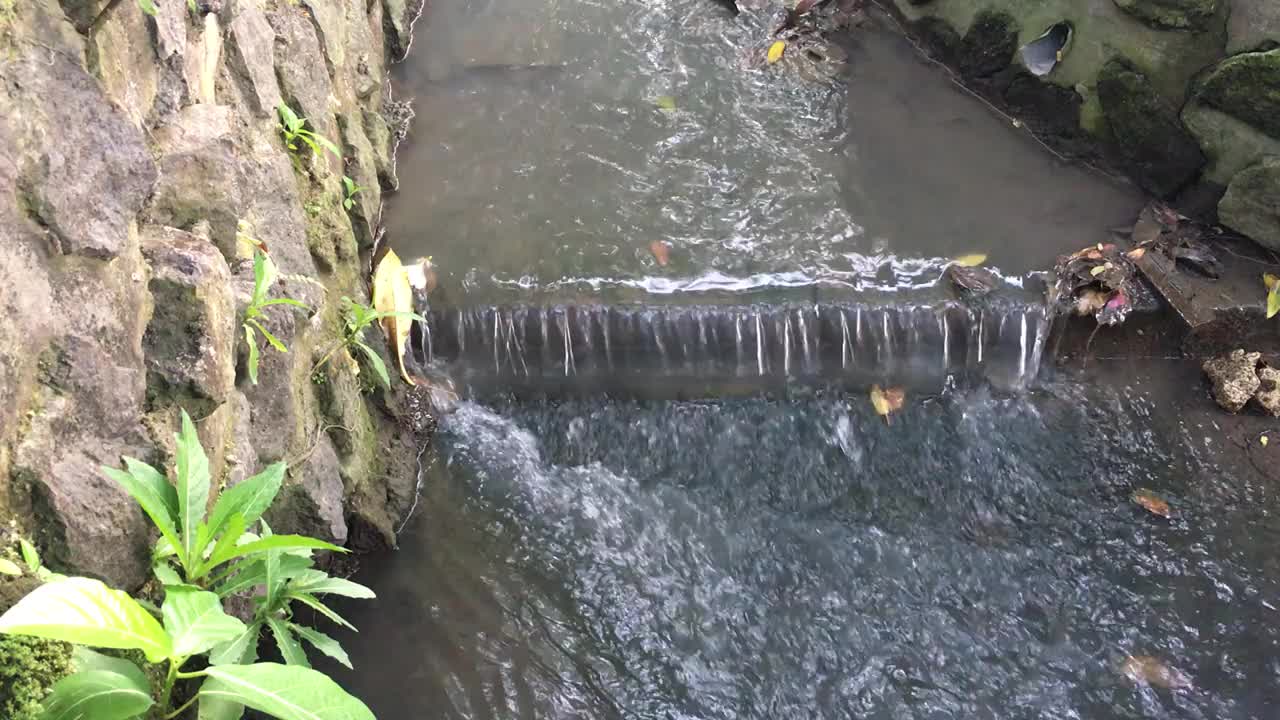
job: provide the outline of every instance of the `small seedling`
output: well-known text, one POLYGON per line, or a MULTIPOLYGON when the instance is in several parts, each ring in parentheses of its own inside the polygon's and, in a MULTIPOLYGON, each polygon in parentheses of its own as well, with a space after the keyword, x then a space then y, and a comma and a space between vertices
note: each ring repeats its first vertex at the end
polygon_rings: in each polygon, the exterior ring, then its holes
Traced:
POLYGON ((357 350, 368 360, 384 387, 390 387, 390 379, 385 365, 375 350, 364 341, 363 336, 365 329, 385 318, 400 317, 426 322, 424 318, 414 313, 406 312, 376 311, 371 307, 364 305, 344 296, 342 300, 344 310, 345 332, 334 347, 330 349, 314 367, 313 372, 320 370, 338 350, 346 348, 350 351, 357 350))
POLYGON ((248 346, 248 372, 251 383, 257 384, 258 367, 260 356, 257 341, 257 334, 261 334, 273 348, 282 353, 287 353, 287 347, 261 324, 265 308, 277 305, 287 305, 309 311, 309 306, 291 298, 268 298, 269 289, 275 279, 276 273, 274 264, 260 246, 255 245, 254 254, 254 288, 250 303, 246 308, 242 325, 248 346))
POLYGON ((353 178, 344 175, 342 179, 345 196, 343 202, 343 206, 345 210, 349 211, 353 208, 356 196, 365 189, 354 182, 353 178))
POLYGON ((336 145, 324 136, 306 128, 307 118, 298 116, 288 105, 282 102, 277 109, 280 117, 282 133, 289 151, 298 152, 300 142, 309 147, 315 156, 319 156, 322 149, 330 152, 340 158, 341 154, 336 145))

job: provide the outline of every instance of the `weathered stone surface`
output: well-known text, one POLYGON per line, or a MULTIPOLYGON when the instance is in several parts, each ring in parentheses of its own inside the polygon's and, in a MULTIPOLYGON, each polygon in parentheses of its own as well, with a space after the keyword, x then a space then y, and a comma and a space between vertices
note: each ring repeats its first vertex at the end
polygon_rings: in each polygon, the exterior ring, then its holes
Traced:
POLYGON ((957 65, 963 75, 970 78, 980 78, 992 75, 1009 66, 1018 47, 1017 25, 1013 17, 1005 13, 995 12, 981 12, 974 20, 960 42, 957 51, 957 65))
POLYGON ((1235 175, 1232 179, 1218 207, 1220 221, 1225 225, 1247 236, 1262 245, 1276 251, 1280 251, 1280 155, 1266 158, 1235 175))
POLYGON ((374 162, 380 186, 383 191, 392 191, 398 188, 398 180, 395 170, 396 166, 394 153, 397 142, 391 127, 383 115, 378 112, 365 109, 362 112, 364 131, 374 150, 374 162))
POLYGON ((343 508, 344 488, 337 456, 327 435, 321 435, 300 468, 294 469, 274 503, 266 514, 266 518, 274 531, 306 535, 323 539, 339 544, 346 543, 348 531, 343 508))
POLYGON ((148 376, 148 401, 153 408, 177 404, 196 416, 206 416, 229 398, 234 386, 234 347, 238 337, 233 301, 229 284, 230 274, 223 254, 207 240, 175 229, 150 226, 142 231, 142 251, 153 272, 149 286, 155 308, 142 340, 148 376))
POLYGON ((275 66, 283 97, 293 110, 306 119, 311 129, 331 140, 338 138, 330 101, 333 89, 314 25, 301 9, 285 5, 268 15, 268 20, 276 35, 274 50, 275 66))
POLYGON ((1217 12, 1219 0, 1114 0, 1117 6, 1137 18, 1155 27, 1171 29, 1188 29, 1205 27, 1217 12))
POLYGON ((1134 179, 1145 189, 1160 196, 1168 197, 1195 178, 1205 160, 1194 137, 1181 125, 1174 111, 1149 83, 1146 77, 1123 60, 1114 59, 1104 67, 1098 79, 1097 88, 1102 110, 1114 139, 1114 149, 1123 160, 1134 179))
POLYGON ((412 40, 412 30, 414 22, 422 10, 425 0, 383 0, 383 14, 388 56, 391 61, 399 61, 405 56, 412 40))
POLYGON ((263 12, 255 6, 241 3, 237 8, 236 14, 229 24, 227 47, 230 65, 244 90, 253 111, 260 117, 273 117, 281 100, 281 95, 274 68, 274 49, 275 33, 263 12))
POLYGON ((1217 403, 1230 412, 1239 412, 1255 394, 1261 384, 1257 374, 1257 366, 1261 355, 1257 352, 1247 353, 1242 349, 1237 349, 1228 355, 1208 360, 1203 363, 1202 368, 1212 383, 1212 392, 1217 403))
POLYGON ((232 487, 260 471, 261 467, 252 443, 252 428, 250 422, 251 409, 247 398, 240 391, 233 391, 228 403, 232 415, 230 430, 231 445, 227 453, 225 479, 226 487, 232 487))
POLYGON ((1276 417, 1280 417, 1280 369, 1264 366, 1257 371, 1260 382, 1260 386, 1255 395, 1255 399, 1264 410, 1276 417))
POLYGON ((226 257, 234 257, 237 223, 244 206, 237 176, 239 162, 232 132, 231 111, 227 106, 196 104, 185 108, 167 125, 156 130, 153 137, 159 156, 160 178, 146 216, 151 222, 189 230, 201 221, 208 221, 212 239, 226 257))
POLYGON ((0 100, 0 112, 8 116, 23 165, 17 185, 31 212, 48 228, 60 252, 107 259, 117 256, 124 247, 131 222, 155 183, 156 169, 141 133, 103 94, 98 82, 63 54, 27 55, 11 64, 0 100), (57 142, 49 142, 49 128, 57 128, 57 142))
POLYGON ((372 247, 381 216, 382 200, 377 158, 369 138, 365 135, 363 119, 360 113, 338 115, 343 143, 343 153, 346 158, 345 175, 353 179, 360 189, 351 199, 352 203, 349 213, 361 247, 372 247))
POLYGON ((241 154, 240 181, 246 207, 242 217, 252 229, 251 234, 267 244, 277 265, 283 273, 314 275, 317 269, 309 251, 307 234, 308 222, 298 190, 298 178, 279 138, 278 124, 273 120, 262 120, 259 131, 250 133, 241 154))
POLYGON ((155 16, 156 38, 156 55, 159 60, 165 61, 175 56, 182 56, 187 50, 187 37, 190 14, 184 3, 178 2, 164 2, 156 5, 157 11, 155 16))
POLYGON ((1280 44, 1280 4, 1270 0, 1231 0, 1230 12, 1227 26, 1228 36, 1226 51, 1228 55, 1265 49, 1264 45, 1271 43, 1280 44))
POLYGON ((1273 138, 1254 127, 1232 116, 1197 102, 1191 102, 1185 107, 1181 115, 1184 124, 1197 139, 1208 160, 1204 175, 1207 179, 1225 187, 1237 173, 1268 155, 1280 155, 1280 138, 1273 138))
POLYGON ((1196 96, 1199 101, 1219 109, 1253 126, 1275 138, 1280 138, 1280 48, 1266 52, 1246 53, 1228 58, 1212 69, 1199 86, 1196 96))

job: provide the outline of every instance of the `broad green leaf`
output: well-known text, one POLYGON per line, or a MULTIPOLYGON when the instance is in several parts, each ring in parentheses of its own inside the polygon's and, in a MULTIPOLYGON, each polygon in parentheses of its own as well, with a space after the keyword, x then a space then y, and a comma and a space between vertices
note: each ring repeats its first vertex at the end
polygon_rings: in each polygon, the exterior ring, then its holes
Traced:
POLYGON ((290 591, 308 593, 316 595, 325 594, 333 594, 351 598, 370 599, 377 597, 371 589, 346 579, 332 577, 323 571, 315 570, 308 570, 295 576, 290 583, 290 591))
POLYGON ((310 311, 310 307, 304 303, 291 298, 278 298, 265 301, 258 306, 262 308, 279 305, 284 305, 296 307, 305 310, 310 311))
POLYGON ((129 456, 122 456, 127 472, 139 481, 153 489, 154 495, 163 503, 164 513, 171 525, 176 522, 178 511, 178 502, 176 490, 163 473, 152 466, 129 456))
POLYGON ((285 550, 297 548, 305 548, 346 553, 346 549, 318 539, 304 536, 292 535, 275 535, 229 548, 219 557, 211 557, 210 562, 213 567, 233 559, 257 554, 276 549, 285 550))
POLYGON ((337 146, 327 138, 318 134, 312 134, 312 136, 316 142, 335 156, 339 158, 342 157, 341 152, 337 146))
POLYGON ((244 328, 248 351, 247 367, 249 378, 252 384, 256 385, 258 381, 259 353, 254 332, 251 326, 245 323, 244 328))
POLYGON ((197 720, 240 720, 244 713, 244 706, 237 702, 227 699, 232 693, 218 680, 211 678, 206 678, 201 688, 201 694, 199 695, 197 720), (204 689, 210 690, 207 694, 204 689))
POLYGON ((157 15, 157 9, 154 0, 137 0, 140 10, 145 14, 153 17, 157 15))
POLYGON ((304 650, 289 628, 289 624, 282 620, 274 617, 268 617, 267 623, 271 630, 282 657, 288 665, 293 665, 305 667, 310 667, 304 650))
POLYGON ((240 665, 252 663, 256 659, 258 639, 261 627, 257 622, 246 627, 245 631, 236 637, 224 643, 213 649, 209 656, 210 663, 216 665, 240 665))
POLYGON ((142 650, 150 662, 159 662, 169 657, 172 650, 172 643, 162 627, 145 609, 125 593, 108 587, 99 581, 87 578, 68 578, 40 586, 22 599, 0 618, 0 632, 39 637, 95 647, 142 650))
POLYGON ((349 657, 338 641, 327 635, 311 628, 295 624, 289 622, 289 628, 298 636, 305 640, 319 651, 347 667, 352 668, 349 657))
POLYGON ((181 431, 175 437, 176 472, 179 515, 179 526, 183 565, 188 568, 194 568, 199 561, 202 548, 196 547, 199 534, 199 527, 206 514, 210 490, 210 476, 208 460, 189 415, 183 409, 181 431))
POLYGON ((0 575, 19 576, 23 575, 23 570, 15 563, 4 558, 0 558, 0 575))
POLYGON ((24 563, 27 565, 31 572, 36 573, 43 567, 38 551, 31 543, 24 539, 19 539, 19 546, 24 563))
POLYGON ((284 595, 287 599, 296 600, 310 607, 335 623, 343 626, 353 631, 357 631, 355 627, 331 609, 318 600, 315 596, 305 593, 298 593, 288 592, 284 595))
POLYGON ((259 250, 255 249, 254 256, 254 264, 253 268, 255 281, 253 293, 250 306, 256 310, 267 298, 268 289, 272 279, 267 256, 259 250))
POLYGON ((233 513, 224 528, 223 533, 211 550, 209 558, 204 561, 196 573, 202 577, 217 566, 211 560, 224 554, 237 544, 244 535, 245 525, 243 517, 238 513, 233 513))
POLYGON ((242 516, 246 528, 257 521, 274 500, 282 484, 286 470, 286 463, 278 462, 269 466, 261 472, 243 481, 222 493, 210 514, 209 525, 214 535, 222 532, 223 526, 233 514, 238 513, 242 516))
POLYGON ((284 720, 375 720, 371 711, 360 701, 347 693, 332 680, 320 672, 307 668, 269 663, 260 663, 247 666, 215 666, 207 669, 207 675, 218 682, 212 688, 208 682, 200 690, 201 697, 214 697, 236 702, 284 720))
POLYGON ((1268 292, 1267 299, 1267 318, 1271 318, 1280 313, 1280 285, 1276 285, 1268 292))
POLYGON ((357 340, 354 345, 365 355, 384 387, 390 388, 391 384, 388 372, 380 356, 369 346, 361 341, 357 340))
POLYGON ((57 682, 42 703, 41 720, 126 720, 147 711, 153 704, 150 688, 144 677, 139 685, 136 677, 105 670, 94 669, 78 672, 57 682))
POLYGON ((211 592, 172 587, 167 589, 162 611, 165 629, 172 639, 174 657, 186 657, 203 653, 222 643, 232 640, 244 632, 246 628, 242 621, 225 613, 217 595, 211 592))
POLYGON ((152 468, 130 458, 125 458, 126 465, 131 467, 129 472, 105 466, 100 469, 109 478, 117 483, 134 499, 155 525, 163 538, 176 547, 181 547, 174 522, 174 515, 171 511, 177 501, 176 492, 166 479, 152 468), (151 469, 151 474, 141 470, 133 472, 134 464, 151 469))
MULTIPOLYGON (((230 579, 218 587, 218 593, 224 597, 266 583, 264 564, 259 556, 252 560, 243 561, 242 566, 230 579)), ((312 562, 310 558, 289 553, 285 553, 280 557, 278 575, 282 579, 290 578, 303 571, 310 568, 312 562)))
POLYGON ((81 646, 75 646, 72 651, 73 664, 77 671, 99 670, 112 672, 123 675, 140 686, 149 687, 148 681, 143 671, 131 661, 102 654, 81 646))
POLYGON ((256 329, 257 331, 261 333, 271 346, 279 352, 284 353, 288 352, 287 346, 270 332, 256 320, 248 320, 256 329))
POLYGON ((177 586, 186 584, 174 569, 166 563, 160 563, 152 567, 153 575, 165 586, 177 586))

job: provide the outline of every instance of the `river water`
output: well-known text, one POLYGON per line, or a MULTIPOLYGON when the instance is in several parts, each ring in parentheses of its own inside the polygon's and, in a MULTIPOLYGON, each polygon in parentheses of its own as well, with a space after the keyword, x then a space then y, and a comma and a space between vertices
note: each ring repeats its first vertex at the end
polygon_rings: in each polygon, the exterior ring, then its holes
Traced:
POLYGON ((429 4, 399 84, 418 101, 413 135, 400 151, 401 192, 390 204, 387 237, 405 259, 431 255, 440 280, 417 361, 458 380, 466 399, 442 422, 423 474, 422 497, 395 553, 367 564, 363 576, 380 598, 344 609, 362 633, 344 638, 357 670, 339 677, 383 718, 1268 718, 1280 701, 1280 572, 1276 504, 1242 461, 1224 460, 1225 430, 1168 398, 1195 381, 1194 370, 1164 368, 1147 380, 1074 372, 1039 373, 1048 332, 1034 270, 1130 221, 1141 199, 1123 186, 1060 162, 956 87, 879 22, 856 28, 843 42, 850 62, 835 74, 796 47, 767 67, 769 8, 732 17, 711 0, 462 0, 429 4), (983 252, 1002 287, 977 306, 937 282, 950 257, 983 252), (1175 689, 1135 681, 1123 671, 1128 656, 1153 657, 1188 680, 1175 689), (906 408, 887 422, 873 413, 865 389, 872 382, 908 385, 906 408), (1142 487, 1171 501, 1174 519, 1151 517, 1129 500, 1142 487))

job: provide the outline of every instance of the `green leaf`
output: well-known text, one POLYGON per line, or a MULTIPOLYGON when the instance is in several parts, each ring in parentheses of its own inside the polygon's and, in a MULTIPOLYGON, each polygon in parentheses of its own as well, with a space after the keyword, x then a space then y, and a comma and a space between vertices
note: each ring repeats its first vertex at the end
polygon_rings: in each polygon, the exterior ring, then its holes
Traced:
POLYGON ((1267 297, 1267 318, 1271 318, 1280 313, 1280 283, 1269 291, 1267 297))
MULTIPOLYGON (((224 597, 258 585, 264 585, 266 581, 264 563, 258 559, 251 561, 242 561, 243 569, 238 571, 231 579, 218 588, 218 593, 224 597)), ((277 576, 283 579, 289 578, 311 567, 312 562, 310 558, 286 553, 281 556, 277 576)))
POLYGON ((296 575, 290 583, 289 587, 290 591, 307 593, 316 595, 325 594, 330 594, 359 599, 371 599, 376 597, 375 593, 370 589, 360 584, 345 579, 333 577, 322 571, 316 570, 308 570, 296 575))
POLYGON ((0 575, 19 576, 23 575, 23 570, 16 563, 4 558, 0 558, 0 575))
POLYGON ((253 325, 258 332, 262 333, 267 340, 278 352, 287 353, 288 349, 284 344, 256 320, 245 321, 253 325))
POLYGON ((81 720, 88 718, 95 720, 126 720, 147 711, 153 704, 149 687, 144 676, 140 685, 136 677, 106 670, 85 670, 66 677, 56 683, 42 703, 41 720, 81 720))
POLYGON ((174 522, 177 512, 178 501, 176 491, 166 478, 153 468, 139 461, 126 457, 124 461, 129 471, 104 466, 100 469, 109 478, 121 486, 140 506, 160 532, 161 536, 176 548, 181 546, 174 522))
POLYGON ((203 548, 196 547, 199 536, 199 527, 206 513, 210 490, 210 476, 208 460, 189 415, 182 410, 182 429, 175 437, 175 447, 180 540, 182 551, 180 555, 185 567, 192 568, 198 563, 203 548))
POLYGON ((172 587, 167 589, 162 611, 165 629, 172 639, 174 657, 187 657, 203 653, 222 643, 232 640, 245 631, 246 627, 242 621, 226 614, 217 595, 211 592, 172 587))
POLYGON ((356 340, 354 344, 365 356, 385 388, 391 386, 389 375, 384 363, 376 351, 360 340, 356 340))
POLYGON ((310 667, 305 652, 297 639, 293 635, 287 623, 280 619, 271 616, 266 620, 275 638, 276 644, 286 664, 293 666, 310 667))
POLYGON ((153 575, 165 586, 172 586, 185 585, 186 583, 170 565, 166 563, 160 563, 152 567, 153 575))
POLYGON ((212 678, 206 678, 203 684, 199 695, 197 720, 240 720, 244 713, 244 706, 239 703, 226 699, 228 695, 223 684, 212 678), (203 692, 207 687, 211 691, 208 693, 203 692))
POLYGON ((256 308, 260 306, 262 302, 266 300, 269 286, 272 278, 268 267, 266 254, 255 248, 254 255, 254 288, 250 306, 256 308))
POLYGON ((295 112, 286 104, 282 102, 277 108, 279 114, 281 118, 282 123, 287 130, 294 131, 302 126, 304 120, 299 118, 295 112))
POLYGON ((102 670, 124 675, 139 684, 147 686, 148 682, 144 672, 135 664, 131 661, 124 659, 105 655, 81 646, 75 646, 72 651, 73 664, 77 671, 102 670))
POLYGON ((245 536, 245 523, 240 513, 234 513, 225 527, 222 535, 212 549, 208 559, 201 564, 197 571, 197 575, 202 578, 217 566, 212 559, 223 556, 245 536))
POLYGON ((301 602, 323 615, 335 623, 354 631, 357 629, 354 626, 331 609, 318 600, 315 596, 305 593, 300 593, 286 592, 285 598, 301 602))
POLYGON ((243 481, 222 493, 218 499, 209 517, 209 525, 212 533, 216 535, 224 531, 224 527, 233 514, 241 514, 243 522, 241 532, 258 520, 274 500, 282 485, 286 469, 285 463, 279 461, 269 466, 261 472, 243 481))
POLYGON ((260 624, 254 623, 246 627, 245 631, 236 637, 214 648, 209 657, 210 663, 214 665, 240 665, 252 663, 256 659, 258 639, 260 631, 260 624))
POLYGON ((342 157, 341 153, 337 146, 327 138, 319 134, 312 134, 313 139, 331 153, 338 158, 342 157))
POLYGON ((157 621, 140 605, 125 593, 111 588, 96 580, 76 577, 64 579, 40 586, 22 599, 0 618, 0 632, 62 641, 94 647, 142 650, 150 662, 159 662, 169 657, 172 650, 171 640, 157 621))
POLYGON ((140 10, 145 14, 153 17, 157 15, 157 8, 153 0, 137 0, 140 10))
POLYGON ((248 357, 247 368, 250 380, 252 384, 256 385, 258 381, 259 351, 257 346, 255 334, 251 326, 245 323, 244 328, 248 349, 248 357))
POLYGON ((208 682, 200 690, 201 697, 214 697, 236 702, 284 720, 375 720, 371 711, 360 701, 347 693, 332 680, 320 672, 307 668, 269 663, 260 663, 247 666, 215 666, 207 669, 207 675, 218 681, 212 688, 208 682))
POLYGON ((305 626, 289 623, 290 630, 324 654, 351 669, 352 667, 349 657, 338 641, 325 634, 305 626))
POLYGON ((285 550, 300 548, 304 548, 346 553, 346 549, 318 539, 304 536, 292 535, 275 535, 233 547, 228 549, 219 556, 211 557, 209 561, 212 567, 236 558, 248 556, 276 549, 285 550))
POLYGON ((284 305, 296 307, 308 311, 311 309, 308 305, 292 298, 278 298, 265 301, 258 306, 262 308, 279 305, 284 305))
POLYGON ((19 546, 23 560, 31 572, 38 573, 43 567, 39 554, 35 547, 29 541, 19 538, 19 546))

